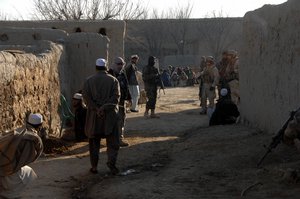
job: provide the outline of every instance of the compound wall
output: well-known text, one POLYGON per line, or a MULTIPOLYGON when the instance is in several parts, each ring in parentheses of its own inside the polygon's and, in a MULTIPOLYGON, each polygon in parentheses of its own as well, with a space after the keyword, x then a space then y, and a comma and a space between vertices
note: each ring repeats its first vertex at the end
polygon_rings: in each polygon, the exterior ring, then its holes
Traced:
MULTIPOLYGON (((58 112, 58 108, 60 101, 60 85, 58 68, 63 50, 62 45, 51 43, 53 42, 40 41, 32 45, 32 50, 36 53, 27 53, 22 50, 4 50, 0 51, 0 87, 1 91, 0 100, 0 132, 17 128, 24 125, 26 114, 40 112, 44 117, 44 124, 51 134, 57 134, 60 125, 60 120, 58 112)), ((27 50, 31 48, 26 45, 27 50)))
MULTIPOLYGON (((56 29, 63 30, 69 34, 74 33, 96 33, 100 35, 100 33, 105 34, 109 39, 109 47, 108 51, 109 55, 109 62, 111 63, 116 56, 124 57, 124 46, 125 26, 125 22, 117 20, 96 20, 91 21, 87 20, 74 21, 68 20, 70 21, 0 21, 0 27, 3 28, 7 27, 30 28, 35 28, 56 29)), ((23 37, 19 37, 20 43, 23 37)))
POLYGON ((287 120, 290 111, 297 109, 300 105, 299 101, 300 97, 300 37, 300 1, 294 0, 290 0, 283 4, 275 6, 267 5, 259 9, 252 12, 248 12, 244 17, 243 32, 243 42, 240 63, 240 81, 241 103, 241 110, 244 120, 262 129, 272 133, 276 132, 283 124, 287 120))

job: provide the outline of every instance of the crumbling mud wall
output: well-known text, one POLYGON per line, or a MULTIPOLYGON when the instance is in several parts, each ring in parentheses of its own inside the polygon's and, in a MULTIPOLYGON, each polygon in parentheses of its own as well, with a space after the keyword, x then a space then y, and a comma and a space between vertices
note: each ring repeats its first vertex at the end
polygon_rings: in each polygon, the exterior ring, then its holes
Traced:
MULTIPOLYGON (((81 89, 84 80, 89 76, 95 72, 95 60, 100 57, 108 59, 108 55, 110 41, 107 36, 104 36, 100 34, 91 32, 86 32, 68 33, 62 30, 45 28, 20 28, 12 27, 10 28, 0 28, 0 49, 13 49, 22 50, 28 53, 36 53, 37 49, 36 50, 37 43, 41 49, 42 47, 40 41, 46 40, 61 44, 63 46, 63 50, 58 68, 59 72, 61 91, 65 96, 70 106, 71 106, 71 99, 74 93, 81 89)), ((119 53, 119 49, 116 49, 119 53)))
POLYGON ((275 133, 283 124, 287 120, 290 111, 294 110, 300 106, 300 82, 299 78, 300 70, 300 1, 294 0, 290 0, 287 2, 277 6, 266 5, 259 9, 252 12, 248 12, 244 17, 243 32, 243 49, 241 53, 240 66, 240 78, 241 110, 244 121, 248 122, 270 133, 275 133))
MULTIPOLYGON (((22 50, 17 50, 22 46, 6 46, 6 50, 3 50, 4 46, 0 52, 0 88, 1 92, 0 99, 0 113, 1 117, 0 124, 0 132, 17 128, 23 126, 27 113, 33 112, 40 112, 44 117, 44 123, 50 134, 57 135, 60 127, 59 107, 60 101, 60 85, 58 68, 63 50, 63 46, 47 41, 40 41, 32 45, 31 51, 35 51, 29 53, 22 50)), ((26 48, 31 49, 28 45, 26 48)))

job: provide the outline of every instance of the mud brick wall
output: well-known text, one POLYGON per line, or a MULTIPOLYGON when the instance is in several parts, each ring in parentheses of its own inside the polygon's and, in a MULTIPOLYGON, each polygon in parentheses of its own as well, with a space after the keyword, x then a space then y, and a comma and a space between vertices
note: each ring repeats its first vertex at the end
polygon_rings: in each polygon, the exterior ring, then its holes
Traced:
MULTIPOLYGON (((60 88, 58 68, 60 59, 63 49, 61 45, 52 43, 50 42, 42 41, 36 46, 32 47, 40 50, 36 54, 28 53, 18 50, 4 50, 0 51, 0 115, 0 132, 7 130, 11 130, 23 126, 26 117, 26 113, 35 112, 41 113, 44 117, 45 122, 44 123, 49 130, 50 134, 56 135, 59 133, 60 119, 58 109, 60 101, 60 88)), ((13 49, 12 45, 9 49, 13 49)))
POLYGON ((300 1, 294 0, 290 0, 287 2, 277 6, 267 5, 253 12, 249 12, 244 16, 243 33, 243 49, 241 53, 240 66, 240 81, 241 103, 241 110, 244 121, 256 126, 271 133, 277 132, 287 119, 290 111, 294 110, 300 106, 300 33, 300 1))

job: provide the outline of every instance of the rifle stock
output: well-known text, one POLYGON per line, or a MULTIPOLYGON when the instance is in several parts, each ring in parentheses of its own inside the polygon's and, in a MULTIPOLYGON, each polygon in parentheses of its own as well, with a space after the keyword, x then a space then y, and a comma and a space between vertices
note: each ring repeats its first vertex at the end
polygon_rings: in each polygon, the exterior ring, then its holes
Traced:
POLYGON ((288 119, 274 137, 272 137, 272 141, 271 142, 267 148, 267 150, 263 157, 260 160, 257 165, 257 167, 259 167, 268 154, 275 148, 276 148, 279 143, 283 140, 285 130, 287 127, 290 121, 294 119, 293 118, 296 112, 300 110, 300 108, 299 107, 296 111, 292 111, 290 114, 290 117, 288 119))

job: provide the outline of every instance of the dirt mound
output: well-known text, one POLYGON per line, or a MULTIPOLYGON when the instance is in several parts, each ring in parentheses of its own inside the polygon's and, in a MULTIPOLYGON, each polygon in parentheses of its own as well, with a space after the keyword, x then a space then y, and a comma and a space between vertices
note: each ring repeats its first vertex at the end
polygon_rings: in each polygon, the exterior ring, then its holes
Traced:
POLYGON ((44 153, 47 154, 61 154, 67 151, 68 151, 68 147, 72 144, 65 142, 67 141, 62 140, 58 138, 51 137, 51 138, 45 140, 43 144, 44 144, 44 153))

